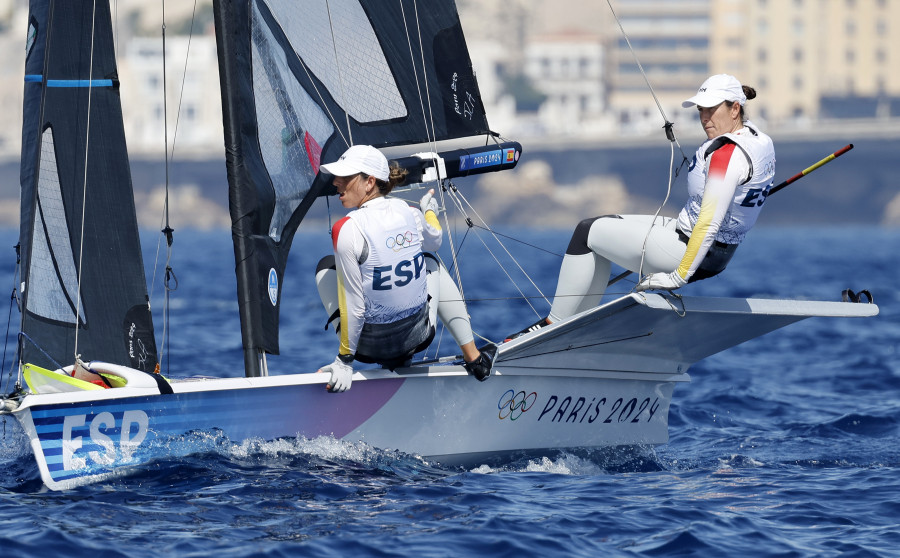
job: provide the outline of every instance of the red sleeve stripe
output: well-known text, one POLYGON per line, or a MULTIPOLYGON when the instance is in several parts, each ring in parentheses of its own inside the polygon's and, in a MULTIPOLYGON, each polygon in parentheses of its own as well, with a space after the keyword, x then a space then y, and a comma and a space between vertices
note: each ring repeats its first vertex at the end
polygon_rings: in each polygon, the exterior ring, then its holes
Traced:
POLYGON ((711 178, 721 179, 725 176, 731 156, 735 148, 735 144, 731 143, 727 143, 713 152, 708 169, 708 177, 711 178))
POLYGON ((336 249, 337 244, 340 231, 345 222, 347 222, 350 216, 345 216, 336 222, 332 228, 332 233, 333 249, 337 250, 336 249))

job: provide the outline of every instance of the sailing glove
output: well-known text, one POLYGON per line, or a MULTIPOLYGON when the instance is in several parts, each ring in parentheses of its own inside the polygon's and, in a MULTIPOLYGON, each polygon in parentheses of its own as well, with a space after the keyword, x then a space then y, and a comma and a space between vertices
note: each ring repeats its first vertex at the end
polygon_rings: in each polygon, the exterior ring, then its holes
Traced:
POLYGON ((330 373, 331 377, 326 387, 329 392, 336 393, 343 392, 351 388, 353 370, 352 365, 344 362, 338 356, 334 362, 319 369, 318 372, 323 373, 330 373))
POLYGON ((433 211, 437 215, 438 213, 439 205, 437 201, 433 197, 434 190, 430 189, 421 199, 420 202, 420 206, 423 216, 428 210, 433 211))
POLYGON ((645 276, 635 287, 635 291, 658 290, 672 290, 677 289, 685 285, 688 282, 680 276, 676 271, 669 273, 655 273, 645 276))

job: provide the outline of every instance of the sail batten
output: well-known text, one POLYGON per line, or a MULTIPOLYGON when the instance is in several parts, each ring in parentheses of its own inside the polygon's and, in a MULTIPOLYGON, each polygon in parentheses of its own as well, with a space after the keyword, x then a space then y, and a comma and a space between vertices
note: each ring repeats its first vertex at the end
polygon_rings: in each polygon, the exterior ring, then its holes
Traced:
MULTIPOLYGON (((56 167, 56 160, 52 129, 48 127, 42 135, 41 148, 41 169, 38 182, 38 208, 33 225, 33 239, 26 284, 30 287, 26 310, 50 320, 75 324, 74 301, 79 300, 76 268, 72 246, 69 236, 56 167)), ((86 323, 80 307, 78 314, 82 324, 86 323)))
POLYGON ((370 21, 361 4, 356 1, 309 2, 299 11, 295 3, 285 0, 266 0, 266 4, 287 37, 306 37, 301 41, 293 41, 291 45, 296 55, 323 84, 332 97, 359 123, 368 123, 405 117, 407 112, 404 102, 370 21), (365 67, 365 72, 356 71, 365 67))

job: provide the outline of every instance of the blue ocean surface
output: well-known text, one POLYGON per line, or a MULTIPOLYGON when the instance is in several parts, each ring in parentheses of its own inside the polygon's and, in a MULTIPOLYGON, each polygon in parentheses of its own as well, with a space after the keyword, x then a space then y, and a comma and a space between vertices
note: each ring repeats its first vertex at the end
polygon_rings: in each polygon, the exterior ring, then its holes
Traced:
MULTIPOLYGON (((157 460, 125 477, 64 492, 46 491, 19 423, 4 417, 0 438, 0 549, 8 556, 631 556, 899 556, 900 550, 900 299, 897 282, 900 230, 871 227, 756 227, 723 275, 684 287, 683 294, 840 300, 842 289, 870 290, 881 311, 874 319, 807 319, 709 358, 689 369, 693 382, 676 386, 670 413, 670 441, 662 446, 573 452, 496 467, 449 468, 395 451, 325 438, 234 443, 212 431, 183 441, 186 457, 157 460)), ((170 375, 242 376, 243 370, 231 242, 226 231, 203 232, 178 230, 171 265, 179 281, 167 300, 162 290, 155 235, 144 240, 158 344, 164 345, 163 368, 170 375)), ((561 259, 570 231, 500 231, 522 241, 505 240, 531 280, 501 251, 483 247, 484 230, 452 230, 463 258, 462 281, 477 333, 496 341, 545 315, 561 259), (521 293, 505 279, 507 272, 521 287, 521 293)), ((299 232, 283 287, 281 354, 268 360, 272 373, 311 372, 332 360, 337 344, 314 288, 315 262, 331 248, 325 226, 299 232)), ((0 284, 13 286, 12 257, 3 257, 0 284)), ((445 334, 434 341, 437 354, 453 354, 453 341, 445 334)), ((629 291, 634 284, 634 275, 609 288, 610 295, 629 291)), ((0 240, 15 244, 16 231, 4 231, 0 240)), ((8 346, 4 369, 10 370, 13 346, 8 346)), ((15 333, 18 312, 12 309, 12 329, 15 333)))

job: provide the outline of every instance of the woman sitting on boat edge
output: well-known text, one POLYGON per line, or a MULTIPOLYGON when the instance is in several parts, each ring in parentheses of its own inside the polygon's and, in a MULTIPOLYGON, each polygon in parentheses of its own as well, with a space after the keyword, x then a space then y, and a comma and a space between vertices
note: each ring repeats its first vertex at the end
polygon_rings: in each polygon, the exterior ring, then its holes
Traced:
POLYGON ((384 197, 405 180, 407 170, 389 166, 386 156, 370 145, 351 146, 336 162, 320 166, 321 170, 334 176, 333 182, 343 207, 355 209, 334 224, 332 231, 334 255, 324 257, 317 267, 316 280, 319 293, 329 317, 329 323, 339 320, 335 328, 340 337, 339 353, 334 362, 317 371, 331 373, 328 390, 339 393, 351 387, 353 361, 376 363, 390 369, 408 364, 414 354, 427 348, 434 336, 438 315, 461 348, 466 370, 482 382, 489 376, 496 352, 495 345, 476 348, 466 307, 458 288, 443 265, 428 251, 436 251, 441 246, 442 232, 436 213, 438 205, 431 190, 422 197, 419 212, 401 199, 384 197))
POLYGON ((687 181, 689 198, 676 219, 647 215, 613 215, 591 218, 580 222, 574 232, 563 259, 549 316, 526 329, 522 333, 562 320, 598 305, 608 285, 612 262, 634 272, 646 273, 635 287, 636 291, 677 289, 690 282, 714 276, 724 270, 740 243, 756 221, 772 185, 775 172, 775 154, 772 140, 744 116, 744 102, 756 97, 756 91, 726 73, 708 77, 695 95, 681 103, 685 109, 696 105, 707 140, 698 148, 690 165, 687 181))

